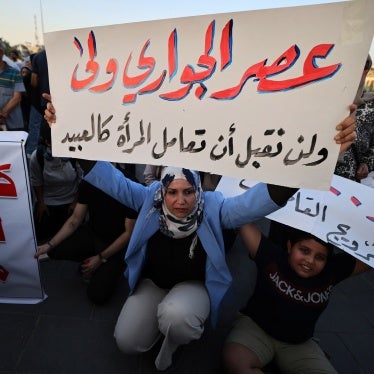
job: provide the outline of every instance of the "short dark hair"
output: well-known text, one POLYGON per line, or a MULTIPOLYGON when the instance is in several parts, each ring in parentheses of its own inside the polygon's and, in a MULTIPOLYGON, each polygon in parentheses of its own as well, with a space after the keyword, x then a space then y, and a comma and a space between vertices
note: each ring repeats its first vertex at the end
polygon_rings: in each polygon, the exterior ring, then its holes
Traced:
POLYGON ((303 231, 295 228, 289 227, 288 232, 288 239, 290 240, 291 244, 292 245, 293 245, 301 241, 306 240, 312 239, 314 240, 325 247, 328 251, 328 256, 330 256, 333 252, 333 245, 330 243, 328 243, 308 232, 303 231))

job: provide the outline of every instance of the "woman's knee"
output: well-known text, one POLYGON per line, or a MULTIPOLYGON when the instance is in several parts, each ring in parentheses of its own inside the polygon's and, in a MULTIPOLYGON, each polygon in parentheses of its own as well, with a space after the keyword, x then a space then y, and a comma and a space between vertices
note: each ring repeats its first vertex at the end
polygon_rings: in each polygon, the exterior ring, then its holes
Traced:
POLYGON ((151 349, 156 342, 160 336, 153 337, 152 339, 149 339, 142 334, 140 330, 130 330, 132 331, 122 329, 117 323, 117 325, 114 332, 114 336, 118 349, 122 352, 126 354, 136 354, 146 352, 151 349))
POLYGON ((135 346, 131 343, 131 339, 127 336, 127 334, 122 331, 116 326, 114 333, 114 337, 118 348, 121 352, 128 354, 130 354, 137 353, 133 351, 134 347, 135 346))
POLYGON ((183 343, 187 343, 192 340, 196 340, 200 338, 204 330, 204 324, 207 316, 200 316, 193 312, 185 309, 182 305, 177 302, 171 301, 169 301, 160 303, 158 309, 157 317, 158 317, 159 330, 165 335, 169 335, 174 340, 183 343))

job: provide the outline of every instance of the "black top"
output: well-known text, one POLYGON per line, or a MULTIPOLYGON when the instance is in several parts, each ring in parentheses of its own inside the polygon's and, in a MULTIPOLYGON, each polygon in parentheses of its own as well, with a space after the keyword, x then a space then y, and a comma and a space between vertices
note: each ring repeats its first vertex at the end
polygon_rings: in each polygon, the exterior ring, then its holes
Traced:
POLYGON ((41 112, 44 116, 44 111, 48 101, 41 96, 44 93, 50 93, 48 67, 46 51, 44 49, 43 51, 36 53, 32 61, 32 72, 38 74, 38 86, 41 112))
POLYGON ((315 324, 320 315, 327 306, 332 287, 340 281, 346 278, 352 273, 355 263, 355 258, 345 253, 336 254, 331 257, 321 273, 311 278, 303 278, 297 275, 290 267, 288 261, 288 253, 279 246, 274 244, 263 236, 261 241, 255 260, 258 269, 256 287, 253 295, 242 312, 250 317, 264 330, 273 337, 281 341, 291 343, 302 343, 313 336, 315 324))
POLYGON ((126 218, 133 219, 137 219, 137 212, 127 207, 102 191, 98 189, 84 180, 82 180, 79 185, 78 194, 78 202, 82 204, 88 205, 89 220, 88 223, 96 234, 104 241, 110 243, 112 242, 125 231, 124 223, 126 218))
POLYGON ((158 231, 148 240, 147 257, 145 267, 143 271, 143 277, 151 279, 158 287, 169 289, 178 283, 189 280, 205 280, 205 275, 206 253, 199 239, 193 252, 190 257, 190 246, 195 234, 192 234, 186 238, 178 239, 170 238, 158 231))

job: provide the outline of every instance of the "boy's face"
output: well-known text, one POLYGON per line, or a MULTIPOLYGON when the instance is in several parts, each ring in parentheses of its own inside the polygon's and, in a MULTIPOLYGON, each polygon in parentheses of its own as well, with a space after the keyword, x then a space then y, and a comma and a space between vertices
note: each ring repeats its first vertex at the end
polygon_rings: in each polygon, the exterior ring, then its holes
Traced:
POLYGON ((291 267, 300 277, 305 278, 310 278, 317 275, 322 271, 326 264, 328 256, 328 250, 325 246, 318 242, 313 239, 307 239, 298 242, 291 246, 290 240, 287 244, 289 257, 289 262, 291 267))

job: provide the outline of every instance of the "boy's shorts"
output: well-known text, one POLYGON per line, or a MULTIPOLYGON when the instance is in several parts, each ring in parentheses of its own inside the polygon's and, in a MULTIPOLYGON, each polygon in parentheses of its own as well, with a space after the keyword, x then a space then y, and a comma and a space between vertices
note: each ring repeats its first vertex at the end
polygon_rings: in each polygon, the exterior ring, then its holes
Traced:
POLYGON ((317 342, 312 338, 303 343, 298 344, 294 344, 282 342, 273 338, 255 323, 250 317, 239 314, 234 322, 233 328, 228 335, 225 343, 237 343, 243 345, 255 353, 258 357, 263 367, 273 360, 279 369, 283 372, 291 374, 296 373, 304 374, 312 372, 319 373, 331 373, 338 374, 332 366, 317 342))

